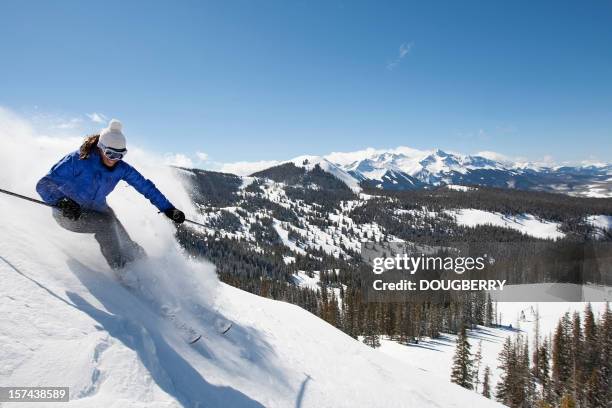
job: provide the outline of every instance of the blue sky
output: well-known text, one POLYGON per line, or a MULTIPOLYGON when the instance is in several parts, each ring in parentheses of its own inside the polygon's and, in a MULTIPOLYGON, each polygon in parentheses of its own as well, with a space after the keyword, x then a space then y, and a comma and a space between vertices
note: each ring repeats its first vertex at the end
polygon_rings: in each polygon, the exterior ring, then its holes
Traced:
POLYGON ((94 113, 120 118, 130 139, 154 151, 182 153, 195 158, 195 151, 206 152, 210 163, 284 159, 302 155, 405 145, 420 149, 439 148, 468 153, 486 150, 535 159, 551 156, 558 161, 592 159, 612 161, 612 5, 610 1, 561 2, 482 1, 478 2, 294 1, 108 1, 102 2, 21 0, 0 3, 0 105, 35 118, 55 118, 58 127, 92 131, 101 126, 85 115, 94 113))

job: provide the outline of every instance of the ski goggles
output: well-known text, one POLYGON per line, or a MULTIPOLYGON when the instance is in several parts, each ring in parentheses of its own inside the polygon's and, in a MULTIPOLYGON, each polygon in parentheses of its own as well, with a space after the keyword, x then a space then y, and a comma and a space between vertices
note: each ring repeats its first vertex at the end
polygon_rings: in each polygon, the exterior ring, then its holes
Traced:
POLYGON ((98 146, 106 157, 110 160, 120 160, 124 158, 127 153, 127 149, 114 149, 110 147, 108 147, 98 142, 98 146))

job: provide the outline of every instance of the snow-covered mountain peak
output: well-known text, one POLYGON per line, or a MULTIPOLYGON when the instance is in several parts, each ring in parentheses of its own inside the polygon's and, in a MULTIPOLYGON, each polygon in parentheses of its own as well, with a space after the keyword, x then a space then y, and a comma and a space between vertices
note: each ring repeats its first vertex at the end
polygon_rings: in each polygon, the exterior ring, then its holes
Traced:
POLYGON ((312 155, 302 155, 282 163, 293 163, 297 167, 301 167, 307 170, 312 170, 316 165, 325 166, 327 167, 332 166, 337 167, 337 166, 325 158, 320 156, 312 155))
POLYGON ((461 157, 450 154, 438 149, 419 162, 423 169, 431 174, 447 173, 451 171, 465 172, 465 168, 463 165, 463 158, 461 157))
POLYGON ((359 181, 344 169, 333 163, 324 157, 311 155, 302 155, 283 163, 291 163, 298 167, 304 168, 308 171, 312 171, 315 167, 319 166, 324 171, 331 174, 343 182, 352 190, 357 193, 361 192, 361 188, 359 185, 359 181))
POLYGON ((482 156, 474 155, 470 155, 465 157, 464 162, 466 166, 471 169, 481 168, 482 169, 506 169, 509 167, 501 162, 490 159, 482 156))

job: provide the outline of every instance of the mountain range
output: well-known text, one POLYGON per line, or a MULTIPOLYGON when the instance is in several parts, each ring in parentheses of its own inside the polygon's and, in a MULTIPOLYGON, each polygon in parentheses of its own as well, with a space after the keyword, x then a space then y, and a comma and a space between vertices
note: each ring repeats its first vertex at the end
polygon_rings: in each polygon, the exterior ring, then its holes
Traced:
MULTIPOLYGON (((410 190, 429 189, 445 185, 481 186, 564 193, 572 195, 591 197, 612 197, 612 164, 596 164, 575 166, 565 165, 560 166, 495 159, 484 155, 467 155, 438 149, 426 151, 401 147, 389 150, 378 150, 370 149, 353 153, 334 153, 324 156, 300 156, 271 167, 291 165, 310 171, 316 166, 338 178, 354 191, 359 190, 364 187, 372 187, 389 190, 410 190)), ((252 174, 261 175, 261 171, 252 174)))

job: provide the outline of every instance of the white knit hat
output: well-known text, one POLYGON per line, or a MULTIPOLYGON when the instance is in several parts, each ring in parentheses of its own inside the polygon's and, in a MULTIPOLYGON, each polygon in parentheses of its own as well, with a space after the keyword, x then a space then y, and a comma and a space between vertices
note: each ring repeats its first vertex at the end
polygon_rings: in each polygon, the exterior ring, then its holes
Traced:
POLYGON ((107 147, 117 150, 122 150, 126 149, 126 139, 122 132, 122 123, 116 119, 112 119, 109 123, 108 127, 102 130, 100 133, 99 143, 107 147))

